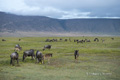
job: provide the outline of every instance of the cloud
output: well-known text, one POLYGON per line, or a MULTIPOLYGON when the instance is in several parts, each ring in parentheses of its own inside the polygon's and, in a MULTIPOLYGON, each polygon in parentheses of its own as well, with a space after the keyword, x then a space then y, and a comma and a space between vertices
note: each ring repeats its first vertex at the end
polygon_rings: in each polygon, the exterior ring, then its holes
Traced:
POLYGON ((65 19, 72 18, 83 18, 100 17, 120 17, 120 13, 119 15, 120 9, 120 0, 0 0, 0 11, 2 11, 16 14, 21 15, 33 15, 46 16, 54 18, 58 18, 62 19, 67 18, 65 19))
POLYGON ((76 10, 72 10, 74 11, 63 12, 65 13, 61 16, 61 19, 65 19, 74 18, 88 18, 90 14, 90 12, 80 12, 76 10))
POLYGON ((0 7, 2 11, 11 12, 9 13, 23 14, 27 14, 25 13, 29 14, 29 12, 35 11, 39 10, 39 7, 33 7, 35 6, 32 7, 25 4, 24 0, 5 0, 1 2, 0 0, 0 7))

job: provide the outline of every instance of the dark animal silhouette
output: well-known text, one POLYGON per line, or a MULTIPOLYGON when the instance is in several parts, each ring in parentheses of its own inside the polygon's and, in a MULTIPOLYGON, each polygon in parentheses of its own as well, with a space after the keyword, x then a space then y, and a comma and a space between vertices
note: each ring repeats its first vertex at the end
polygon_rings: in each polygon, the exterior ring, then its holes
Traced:
POLYGON ((35 60, 35 57, 34 50, 32 49, 28 50, 27 50, 23 52, 23 62, 27 56, 31 56, 33 61, 34 58, 35 60))
POLYGON ((96 38, 93 40, 99 42, 99 40, 100 39, 96 38))
POLYGON ((37 51, 36 54, 36 63, 42 62, 40 63, 42 64, 43 63, 44 65, 44 58, 43 54, 39 51, 37 51))
POLYGON ((110 38, 113 40, 114 40, 114 38, 110 38))
POLYGON ((92 42, 90 40, 86 40, 86 42, 92 42))
POLYGON ((79 41, 78 39, 77 43, 81 43, 85 42, 85 40, 81 40, 79 41))
POLYGON ((61 41, 62 41, 62 38, 58 39, 61 41))
POLYGON ((11 54, 10 57, 11 58, 10 63, 11 64, 14 66, 15 60, 17 60, 17 65, 19 63, 18 59, 19 55, 17 52, 15 52, 11 54))
POLYGON ((50 40, 51 39, 46 39, 45 43, 46 42, 49 42, 50 40))
POLYGON ((53 39, 54 43, 55 42, 59 41, 57 39, 53 39))
POLYGON ((2 39, 2 41, 7 41, 4 39, 2 39))
POLYGON ((79 41, 76 42, 78 43, 83 43, 83 41, 81 40, 79 41))
POLYGON ((67 39, 63 40, 67 42, 68 40, 67 39))
POLYGON ((79 40, 78 39, 74 39, 74 42, 78 42, 79 40))
POLYGON ((21 41, 21 39, 18 40, 21 41))
POLYGON ((46 39, 45 43, 46 42, 57 42, 58 40, 57 39, 53 39, 49 40, 51 39, 46 39))
POLYGON ((78 52, 79 50, 75 50, 74 55, 75 59, 77 59, 79 57, 79 53, 78 52))
POLYGON ((43 49, 44 52, 45 49, 49 49, 50 50, 51 49, 51 45, 45 45, 43 49))

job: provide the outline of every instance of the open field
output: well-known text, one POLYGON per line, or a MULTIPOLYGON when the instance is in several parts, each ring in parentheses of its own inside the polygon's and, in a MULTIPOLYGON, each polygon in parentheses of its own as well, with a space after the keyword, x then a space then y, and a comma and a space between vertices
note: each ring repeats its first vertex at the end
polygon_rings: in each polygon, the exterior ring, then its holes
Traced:
POLYGON ((111 37, 98 37, 100 41, 99 42, 95 42, 93 41, 95 37, 21 37, 21 41, 17 40, 20 38, 18 37, 0 37, 0 80, 120 80, 120 37, 114 37, 114 40, 111 39, 111 37), (35 64, 35 61, 37 60, 31 60, 31 57, 27 57, 25 60, 25 62, 22 62, 22 59, 23 51, 31 49, 35 49, 35 53, 37 49, 38 50, 42 52, 43 54, 48 53, 53 53, 53 57, 50 60, 50 64, 47 63, 47 60, 45 60, 45 64, 35 64), (21 48, 22 46, 22 51, 18 51, 19 55, 19 65, 17 64, 14 65, 16 66, 11 66, 10 63, 10 55, 13 51, 14 53, 14 48, 16 44, 20 44, 21 48), (62 38, 64 41, 64 39, 68 39, 70 38, 72 41, 73 42, 67 41, 68 42, 63 41, 53 42, 45 42, 46 39, 58 39, 62 38), (73 41, 74 39, 80 39, 78 40, 85 39, 90 39, 91 41, 90 43, 88 42, 82 44, 82 43, 77 44, 77 43, 73 41), (79 57, 77 62, 75 62, 73 54, 74 54, 74 50, 79 50, 79 57), (51 50, 48 50, 42 51, 44 45, 48 45, 47 44, 53 45, 52 46, 51 50), (6 41, 1 41, 2 39, 6 39, 6 41), (103 42, 100 40, 102 39, 106 40, 103 42))

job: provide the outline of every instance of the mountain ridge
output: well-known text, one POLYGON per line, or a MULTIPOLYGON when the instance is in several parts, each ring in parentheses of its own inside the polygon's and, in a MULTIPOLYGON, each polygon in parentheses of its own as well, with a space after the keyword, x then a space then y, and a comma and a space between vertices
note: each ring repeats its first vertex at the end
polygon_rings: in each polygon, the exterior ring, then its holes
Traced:
POLYGON ((21 31, 34 31, 51 32, 70 32, 87 33, 100 33, 104 34, 102 33, 109 34, 120 34, 120 19, 116 19, 100 18, 95 18, 89 19, 91 18, 87 19, 86 18, 78 19, 56 19, 43 16, 27 16, 17 15, 1 12, 0 13, 0 32, 4 32, 6 31, 10 32, 21 31))

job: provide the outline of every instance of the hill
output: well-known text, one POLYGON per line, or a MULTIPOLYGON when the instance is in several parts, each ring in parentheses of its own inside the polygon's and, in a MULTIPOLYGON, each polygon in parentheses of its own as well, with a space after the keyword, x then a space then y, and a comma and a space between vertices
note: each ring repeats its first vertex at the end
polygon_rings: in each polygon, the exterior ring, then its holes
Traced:
POLYGON ((98 18, 94 19, 55 19, 43 16, 27 16, 17 15, 1 12, 0 13, 0 32, 12 32, 21 31, 25 32, 30 31, 30 32, 34 31, 38 32, 36 31, 43 32, 60 32, 58 33, 65 32, 70 32, 87 33, 91 33, 95 34, 93 33, 108 34, 114 34, 119 35, 120 33, 120 19, 107 19, 101 18, 103 19, 98 18))

